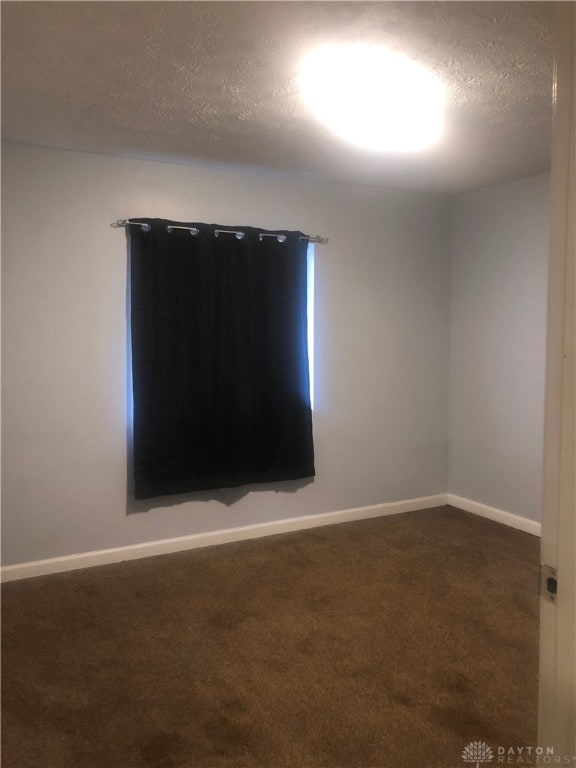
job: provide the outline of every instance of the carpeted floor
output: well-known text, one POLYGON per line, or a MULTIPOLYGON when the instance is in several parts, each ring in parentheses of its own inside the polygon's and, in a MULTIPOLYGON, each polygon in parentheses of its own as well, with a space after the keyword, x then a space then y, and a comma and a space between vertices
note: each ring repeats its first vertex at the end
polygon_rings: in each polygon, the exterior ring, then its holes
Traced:
POLYGON ((463 768, 462 751, 470 740, 486 741, 492 748, 536 743, 539 542, 536 538, 448 507, 322 528, 229 545, 9 583, 3 587, 3 768, 463 768))

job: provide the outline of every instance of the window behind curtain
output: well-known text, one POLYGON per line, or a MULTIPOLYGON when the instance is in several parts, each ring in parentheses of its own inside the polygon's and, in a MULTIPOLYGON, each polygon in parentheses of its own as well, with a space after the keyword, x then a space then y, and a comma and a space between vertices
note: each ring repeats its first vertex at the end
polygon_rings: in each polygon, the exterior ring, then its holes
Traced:
POLYGON ((314 349, 314 324, 315 302, 314 286, 315 266, 315 248, 313 243, 308 243, 307 254, 307 322, 308 332, 307 336, 308 350, 308 363, 310 387, 310 399, 311 409, 314 410, 314 376, 315 372, 314 349))
POLYGON ((131 314, 134 432, 134 478, 136 499, 261 482, 271 482, 313 476, 314 471, 308 343, 309 280, 314 261, 307 254, 308 242, 299 232, 285 231, 272 233, 252 228, 170 222, 162 219, 135 219, 149 228, 130 227, 131 314), (245 233, 239 240, 233 232, 245 233))

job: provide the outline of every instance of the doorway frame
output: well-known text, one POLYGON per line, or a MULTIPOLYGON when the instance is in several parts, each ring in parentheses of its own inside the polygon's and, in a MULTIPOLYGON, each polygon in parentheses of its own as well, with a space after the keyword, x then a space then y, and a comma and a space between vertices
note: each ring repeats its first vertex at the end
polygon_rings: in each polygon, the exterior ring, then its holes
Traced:
POLYGON ((544 503, 541 546, 542 573, 549 573, 547 567, 554 569, 557 579, 557 594, 551 599, 544 585, 541 591, 538 744, 542 747, 553 747, 555 755, 571 759, 569 764, 576 765, 576 455, 575 447, 576 415, 575 357, 576 347, 576 279, 575 275, 576 225, 576 3, 556 1, 554 11, 554 71, 551 188, 551 216, 547 332, 544 457, 544 503))

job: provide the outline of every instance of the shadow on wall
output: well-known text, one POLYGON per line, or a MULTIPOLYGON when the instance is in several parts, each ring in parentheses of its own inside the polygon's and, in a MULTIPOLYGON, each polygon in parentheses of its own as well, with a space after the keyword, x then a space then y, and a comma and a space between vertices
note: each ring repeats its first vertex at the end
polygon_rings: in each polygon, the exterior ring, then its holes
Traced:
POLYGON ((259 492, 272 492, 293 493, 314 482, 314 478, 281 481, 274 483, 253 484, 239 487, 216 489, 191 493, 177 494, 147 499, 134 499, 133 466, 129 455, 127 465, 128 475, 126 509, 127 515, 147 512, 160 507, 176 506, 184 503, 197 502, 206 502, 215 501, 229 507, 250 493, 259 492))

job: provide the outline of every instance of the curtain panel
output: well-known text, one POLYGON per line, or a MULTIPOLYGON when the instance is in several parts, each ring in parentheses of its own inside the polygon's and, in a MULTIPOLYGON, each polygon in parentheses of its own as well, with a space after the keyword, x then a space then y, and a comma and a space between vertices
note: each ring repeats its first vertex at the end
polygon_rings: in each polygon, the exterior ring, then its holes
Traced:
POLYGON ((148 226, 129 226, 132 367, 133 381, 133 446, 135 497, 139 499, 179 493, 314 476, 314 460, 307 343, 307 241, 300 232, 286 231, 271 232, 251 227, 221 226, 141 218, 131 220, 148 226))

